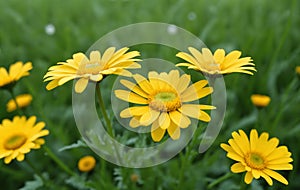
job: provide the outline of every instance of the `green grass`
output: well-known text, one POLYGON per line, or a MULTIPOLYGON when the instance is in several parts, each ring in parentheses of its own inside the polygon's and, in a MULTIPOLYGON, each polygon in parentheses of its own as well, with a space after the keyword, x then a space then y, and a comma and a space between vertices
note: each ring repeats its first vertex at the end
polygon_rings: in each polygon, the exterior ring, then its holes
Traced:
MULTIPOLYGON (((289 172, 281 172, 289 181, 288 187, 276 182, 270 187, 261 179, 246 187, 250 189, 298 189, 300 185, 299 165, 300 121, 299 97, 300 78, 295 73, 295 67, 300 64, 300 33, 300 3, 296 0, 264 0, 241 1, 237 0, 220 1, 216 0, 206 1, 181 0, 177 1, 165 0, 144 1, 140 0, 91 1, 81 0, 52 1, 12 0, 10 1, 0 1, 0 65, 6 67, 19 60, 33 62, 33 69, 30 76, 22 79, 15 89, 16 94, 28 92, 33 95, 33 102, 26 110, 26 115, 37 115, 38 119, 45 122, 51 134, 46 138, 46 144, 75 172, 92 182, 101 189, 176 189, 179 176, 182 175, 184 189, 206 189, 211 182, 230 171, 232 161, 225 156, 225 152, 218 146, 222 142, 226 142, 231 136, 231 132, 241 128, 248 132, 253 128, 257 128, 260 133, 265 131, 280 139, 280 144, 287 145, 292 154, 294 170, 289 172), (225 76, 227 92, 227 112, 221 132, 211 148, 203 154, 197 154, 198 144, 189 144, 190 156, 186 157, 182 153, 166 163, 154 167, 142 169, 121 168, 108 162, 105 171, 101 173, 103 161, 88 148, 80 148, 59 152, 60 148, 73 143, 81 138, 76 126, 72 111, 72 82, 47 92, 42 78, 49 67, 72 56, 76 52, 84 52, 100 37, 117 28, 139 22, 162 22, 174 24, 187 30, 197 36, 212 50, 223 48, 228 52, 235 49, 241 50, 244 56, 252 56, 258 72, 253 76, 234 74, 225 76), (76 165, 79 157, 89 154, 97 156, 97 165, 93 173, 86 175, 79 172, 76 165), (256 110, 249 100, 252 93, 268 94, 272 99, 271 104, 263 110, 256 110), (57 28, 55 34, 50 36, 45 33, 44 28, 50 22, 57 28), (129 179, 132 172, 140 175, 140 181, 136 184, 129 179), (184 169, 182 169, 182 159, 188 159, 184 169), (193 21, 188 18, 191 14, 197 15, 193 21)), ((26 163, 14 161, 8 166, 1 159, 0 164, 0 173, 1 189, 16 189, 24 186, 25 182, 33 180, 33 172, 26 163)), ((49 157, 45 156, 42 150, 35 150, 25 156, 35 164, 37 169, 48 174, 53 189, 77 189, 64 182, 71 177, 61 171, 49 157)), ((157 45, 142 45, 133 47, 141 51, 143 57, 160 57, 177 63, 180 60, 174 57, 176 51, 157 45)), ((238 189, 244 175, 236 174, 229 178, 211 189, 238 189)), ((0 90, 0 120, 13 117, 17 112, 7 113, 5 107, 10 97, 6 91, 0 90)), ((104 92, 110 98, 110 91, 108 87, 104 92)), ((194 71, 187 71, 194 75, 194 71)), ((109 80, 106 85, 111 86, 109 80)))

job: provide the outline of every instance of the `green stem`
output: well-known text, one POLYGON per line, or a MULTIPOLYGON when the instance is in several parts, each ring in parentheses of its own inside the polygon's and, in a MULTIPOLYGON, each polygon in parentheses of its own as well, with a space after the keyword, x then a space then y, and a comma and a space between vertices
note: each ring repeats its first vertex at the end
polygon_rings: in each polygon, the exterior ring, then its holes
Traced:
POLYGON ((96 83, 96 91, 100 107, 102 113, 104 117, 107 127, 108 132, 110 135, 110 136, 114 137, 112 126, 109 118, 105 108, 104 102, 102 96, 100 87, 99 83, 96 83))
POLYGON ((199 136, 202 132, 203 130, 201 126, 199 125, 195 131, 193 135, 193 137, 191 141, 186 148, 186 152, 185 155, 182 155, 182 152, 180 153, 182 158, 181 166, 178 179, 179 179, 178 187, 177 189, 179 190, 184 189, 183 186, 184 182, 184 171, 185 173, 187 166, 188 168, 188 163, 189 159, 193 159, 195 158, 191 156, 191 153, 199 142, 199 136))
POLYGON ((208 189, 211 189, 215 186, 224 181, 234 175, 231 173, 226 173, 226 174, 220 177, 208 185, 208 189))
MULTIPOLYGON (((113 128, 112 127, 111 122, 106 111, 104 102, 102 96, 100 87, 99 83, 96 83, 96 91, 100 107, 101 111, 103 115, 107 126, 107 130, 109 134, 112 138, 115 137, 113 132, 113 128)), ((116 143, 115 141, 112 141, 113 145, 115 149, 116 155, 119 162, 120 164, 121 160, 121 157, 119 153, 119 149, 118 151, 116 143)))
POLYGON ((182 189, 182 185, 185 183, 183 183, 184 173, 186 168, 187 162, 189 156, 189 152, 185 152, 187 153, 183 156, 180 170, 179 174, 178 183, 177 189, 180 190, 182 189))
POLYGON ((24 115, 23 111, 22 111, 17 102, 16 96, 14 94, 13 89, 9 89, 9 91, 15 104, 16 104, 16 109, 19 115, 24 115))
POLYGON ((43 145, 43 148, 45 151, 54 162, 64 171, 68 174, 72 176, 76 175, 73 171, 69 169, 67 165, 66 165, 51 151, 47 146, 43 145))
POLYGON ((244 181, 244 176, 245 178, 246 172, 242 178, 241 177, 240 186, 240 190, 246 190, 247 189, 247 185, 244 181))

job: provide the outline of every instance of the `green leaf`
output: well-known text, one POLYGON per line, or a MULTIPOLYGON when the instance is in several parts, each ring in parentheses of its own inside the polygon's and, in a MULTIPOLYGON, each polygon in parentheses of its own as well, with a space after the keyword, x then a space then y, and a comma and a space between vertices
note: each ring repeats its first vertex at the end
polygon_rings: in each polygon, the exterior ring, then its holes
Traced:
POLYGON ((82 147, 87 147, 86 143, 81 140, 78 140, 77 142, 67 146, 65 146, 59 149, 59 153, 60 152, 71 149, 82 147))
POLYGON ((34 176, 34 180, 32 181, 28 181, 26 182, 24 187, 23 187, 18 190, 34 190, 39 188, 43 186, 44 184, 42 180, 39 176, 35 175, 34 176))
POLYGON ((80 176, 76 175, 78 176, 73 176, 65 180, 66 183, 77 189, 82 190, 93 190, 94 188, 88 186, 87 183, 86 176, 80 176))

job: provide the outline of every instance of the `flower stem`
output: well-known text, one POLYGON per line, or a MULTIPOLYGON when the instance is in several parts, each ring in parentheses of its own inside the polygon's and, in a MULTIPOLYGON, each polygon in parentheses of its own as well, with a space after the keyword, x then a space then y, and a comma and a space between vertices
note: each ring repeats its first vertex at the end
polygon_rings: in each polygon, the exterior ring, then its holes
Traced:
POLYGON ((188 151, 183 157, 180 170, 179 175, 179 179, 178 188, 176 189, 180 190, 182 189, 184 174, 186 168, 187 162, 189 155, 188 151))
POLYGON ((111 123, 106 111, 104 103, 102 96, 100 87, 99 83, 96 83, 96 91, 100 107, 102 113, 104 117, 107 127, 107 128, 109 135, 113 137, 114 135, 113 136, 113 131, 111 123))
POLYGON ((24 115, 23 111, 22 111, 17 102, 16 96, 15 96, 12 88, 10 89, 9 90, 9 91, 13 100, 16 105, 16 109, 19 115, 24 115))
POLYGON ((68 174, 72 176, 76 175, 72 170, 68 168, 68 166, 63 163, 48 147, 44 145, 43 144, 43 148, 45 151, 54 162, 64 171, 68 174))
MULTIPOLYGON (((113 138, 114 136, 115 138, 114 134, 110 119, 109 118, 105 108, 105 106, 102 96, 100 87, 99 83, 100 82, 96 83, 96 91, 100 107, 102 113, 104 117, 107 127, 108 134, 113 138)), ((113 146, 114 146, 117 158, 120 164, 121 160, 121 157, 115 141, 112 141, 113 146)))
POLYGON ((226 174, 220 177, 208 185, 208 189, 212 189, 212 188, 225 180, 229 178, 234 174, 231 173, 226 173, 226 174))

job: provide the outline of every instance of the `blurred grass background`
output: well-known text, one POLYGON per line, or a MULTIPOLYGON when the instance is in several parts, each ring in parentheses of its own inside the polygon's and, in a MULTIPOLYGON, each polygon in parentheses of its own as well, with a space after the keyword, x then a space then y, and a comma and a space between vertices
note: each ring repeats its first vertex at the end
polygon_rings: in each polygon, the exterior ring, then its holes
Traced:
MULTIPOLYGON (((51 133, 46 139, 49 146, 56 151, 60 148, 77 141, 80 137, 75 124, 72 112, 71 92, 72 82, 47 93, 42 79, 49 66, 65 60, 71 57, 73 53, 86 51, 94 42, 107 33, 120 27, 139 22, 162 22, 174 24, 187 30, 197 36, 211 49, 223 48, 228 52, 235 49, 241 50, 244 56, 252 56, 258 72, 253 76, 234 74, 225 76, 228 97, 226 117, 221 133, 213 146, 204 154, 193 156, 184 173, 186 189, 205 189, 207 184, 228 171, 232 162, 225 157, 225 152, 219 148, 219 144, 228 140, 232 131, 242 128, 247 131, 255 127, 260 133, 264 131, 269 132, 271 137, 276 136, 280 139, 280 143, 288 146, 293 155, 294 170, 290 172, 282 172, 288 179, 291 185, 285 186, 276 182, 274 186, 267 188, 263 179, 253 183, 248 189, 300 189, 299 161, 300 126, 299 93, 299 79, 295 72, 295 67, 300 64, 300 12, 300 2, 296 0, 267 0, 263 1, 259 0, 246 1, 234 0, 220 1, 216 0, 206 1, 181 0, 177 1, 167 0, 163 1, 159 0, 146 1, 136 0, 111 0, 107 1, 65 0, 40 1, 28 0, 21 1, 15 0, 0 1, 0 65, 6 67, 17 61, 32 62, 34 67, 29 77, 24 78, 16 88, 16 94, 28 92, 33 95, 33 101, 31 106, 26 109, 28 115, 37 115, 39 119, 45 121, 51 133), (250 96, 254 93, 261 93, 271 96, 271 104, 263 110, 258 110, 250 103, 250 96), (49 24, 55 25, 55 33, 49 36, 45 31, 45 27, 49 24)), ((126 189, 175 189, 181 156, 178 156, 170 161, 158 166, 141 170, 119 168, 111 164, 107 176, 91 175, 91 179, 106 183, 103 187, 126 189), (140 185, 133 184, 130 180, 131 173, 138 173, 143 181, 140 185), (122 176, 122 181, 116 181, 116 175, 122 176), (117 168, 117 174, 113 175, 113 171, 117 168)), ((5 189, 15 189, 23 186, 25 181, 34 178, 27 173, 33 172, 25 164, 14 162, 6 167, 1 160, 0 167, 0 176, 1 186, 5 189)), ((35 151, 25 156, 34 161, 38 168, 46 170, 55 181, 60 189, 72 189, 72 186, 64 185, 65 174, 60 174, 58 167, 50 167, 53 163, 42 155, 42 151, 35 151)), ((80 157, 88 153, 92 154, 89 149, 78 149, 56 153, 76 171, 76 163, 80 157)), ((0 119, 11 118, 17 113, 6 113, 6 103, 10 98, 8 93, 0 90, 0 119)), ((218 189, 239 189, 238 185, 242 175, 237 174, 232 178, 213 188, 218 189)), ((151 52, 141 52, 153 55, 157 53, 155 49, 151 52)), ((175 56, 163 54, 165 59, 175 56)), ((192 147, 197 152, 197 146, 192 147)), ((175 58, 176 63, 180 60, 175 58)))

